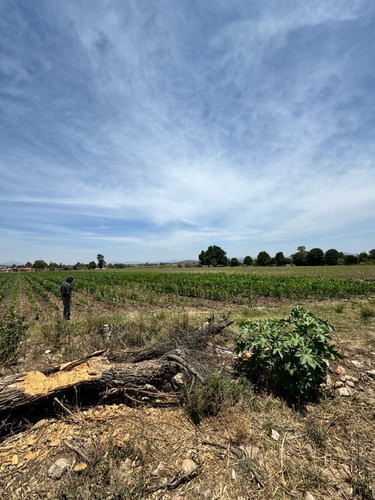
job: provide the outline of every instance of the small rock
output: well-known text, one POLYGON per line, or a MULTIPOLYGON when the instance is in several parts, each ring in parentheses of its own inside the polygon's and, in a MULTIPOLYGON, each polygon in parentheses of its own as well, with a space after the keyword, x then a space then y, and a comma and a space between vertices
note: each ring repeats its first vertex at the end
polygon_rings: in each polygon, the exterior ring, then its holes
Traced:
POLYGON ((350 389, 347 387, 339 387, 337 391, 340 396, 344 396, 346 397, 351 395, 352 393, 351 389, 350 389))
POLYGON ((162 462, 160 462, 156 468, 151 472, 151 475, 156 476, 158 476, 161 471, 165 468, 165 464, 162 462))
POLYGON ((304 500, 315 500, 314 496, 309 492, 307 490, 305 493, 304 500))
POLYGON ((53 351, 49 349, 45 351, 45 354, 51 354, 52 352, 53 351))
POLYGON ((181 470, 185 473, 188 474, 194 470, 197 466, 197 465, 193 460, 189 459, 185 459, 182 464, 181 466, 181 470))
POLYGON ((310 444, 306 444, 304 447, 304 449, 310 457, 311 456, 312 456, 314 452, 313 448, 310 444))
POLYGON ((361 362, 356 360, 352 360, 351 362, 356 368, 360 368, 363 367, 363 362, 361 362))
POLYGON ((276 441, 278 441, 280 437, 280 435, 276 430, 272 429, 271 432, 271 438, 275 440, 276 441))
POLYGON ((371 378, 375 378, 375 370, 369 370, 365 372, 367 373, 367 376, 368 374, 371 378))
POLYGON ((69 462, 68 460, 64 458, 60 458, 49 468, 48 472, 48 476, 52 478, 53 479, 59 480, 69 467, 69 462))
POLYGON ((349 380, 346 380, 346 386, 353 388, 354 388, 355 385, 353 381, 349 380))
POLYGON ((334 387, 337 388, 343 387, 344 383, 343 385, 343 382, 339 381, 337 381, 334 383, 334 387))
POLYGON ((328 387, 332 387, 333 384, 332 379, 330 375, 327 375, 326 380, 326 386, 328 387))
POLYGON ((345 375, 346 373, 346 369, 340 365, 338 365, 336 369, 336 373, 340 375, 345 375))

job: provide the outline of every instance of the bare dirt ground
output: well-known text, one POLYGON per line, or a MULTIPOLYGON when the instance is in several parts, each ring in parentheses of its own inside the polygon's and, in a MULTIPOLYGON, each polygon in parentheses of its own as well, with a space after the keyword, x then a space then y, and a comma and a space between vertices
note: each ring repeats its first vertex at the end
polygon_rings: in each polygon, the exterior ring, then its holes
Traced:
POLYGON ((375 381, 365 373, 375 365, 375 353, 371 365, 357 355, 355 361, 363 366, 354 365, 349 357, 339 363, 348 376, 358 380, 349 397, 339 396, 334 386, 343 379, 336 365, 331 367, 330 376, 332 385, 319 403, 309 405, 304 413, 297 412, 278 399, 266 394, 256 395, 249 406, 238 405, 202 422, 196 427, 181 408, 161 408, 142 404, 132 408, 121 403, 96 406, 83 411, 71 407, 66 412, 61 406, 61 417, 40 420, 23 431, 9 435, 0 445, 1 471, 0 485, 5 499, 74 498, 237 499, 304 498, 307 491, 316 499, 372 498, 375 458, 373 443, 373 412, 375 381), (48 471, 58 458, 66 458, 69 468, 60 480, 49 476, 48 471), (134 496, 113 496, 121 484, 134 496), (79 489, 83 480, 87 483, 86 490, 79 489))

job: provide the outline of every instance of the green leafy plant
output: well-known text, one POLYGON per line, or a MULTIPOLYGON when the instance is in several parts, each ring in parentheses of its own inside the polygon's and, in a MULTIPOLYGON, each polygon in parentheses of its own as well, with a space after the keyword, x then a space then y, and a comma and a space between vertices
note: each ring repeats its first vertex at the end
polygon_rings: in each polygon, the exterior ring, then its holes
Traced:
POLYGON ((13 363, 17 361, 17 355, 20 343, 25 337, 28 328, 28 324, 24 318, 13 316, 10 313, 9 315, 2 317, 0 321, 0 364, 13 363))
POLYGON ((250 379, 271 389, 293 400, 310 399, 316 395, 320 384, 325 380, 327 372, 327 361, 341 358, 337 349, 332 344, 331 332, 335 329, 326 321, 316 317, 310 312, 301 307, 295 307, 288 318, 279 320, 264 320, 259 322, 246 324, 241 327, 239 335, 236 339, 236 353, 240 356, 236 367, 239 371, 246 374, 250 379))

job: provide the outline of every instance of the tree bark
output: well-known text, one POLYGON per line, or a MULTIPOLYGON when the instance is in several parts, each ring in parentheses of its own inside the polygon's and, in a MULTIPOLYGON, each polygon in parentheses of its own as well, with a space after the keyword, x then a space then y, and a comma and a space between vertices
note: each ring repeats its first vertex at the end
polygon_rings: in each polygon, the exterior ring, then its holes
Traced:
POLYGON ((41 413, 50 414, 54 412, 53 407, 55 399, 64 398, 70 403, 75 401, 85 406, 97 403, 104 393, 109 394, 121 389, 129 394, 155 394, 155 398, 173 395, 173 387, 172 378, 181 370, 205 383, 204 379, 194 364, 194 352, 205 351, 209 340, 234 322, 224 319, 217 324, 213 324, 213 317, 204 326, 193 332, 178 332, 155 345, 137 352, 112 353, 108 351, 97 351, 84 358, 41 372, 29 372, 3 377, 0 381, 0 425, 0 434, 9 423, 18 419, 35 418, 41 413))
POLYGON ((97 358, 92 357, 74 363, 71 369, 67 371, 64 367, 48 376, 40 372, 32 372, 4 377, 0 382, 0 419, 7 418, 11 413, 29 408, 43 407, 55 398, 74 392, 98 394, 109 389, 131 386, 143 387, 148 384, 159 390, 165 390, 170 384, 172 377, 176 375, 180 369, 179 365, 175 362, 162 359, 146 361, 142 363, 109 364, 106 356, 97 358))

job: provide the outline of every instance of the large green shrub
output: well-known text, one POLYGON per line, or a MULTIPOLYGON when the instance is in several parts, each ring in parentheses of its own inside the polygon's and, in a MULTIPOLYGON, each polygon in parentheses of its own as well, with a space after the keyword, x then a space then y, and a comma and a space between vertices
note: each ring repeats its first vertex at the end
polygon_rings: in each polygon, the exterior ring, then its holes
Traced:
POLYGON ((239 354, 238 369, 246 374, 251 380, 265 385, 269 388, 282 394, 289 399, 309 399, 316 395, 320 384, 325 380, 327 372, 327 361, 341 358, 338 351, 332 344, 331 334, 333 327, 326 321, 316 317, 310 312, 300 307, 295 307, 288 318, 279 320, 264 320, 259 322, 246 324, 241 327, 239 335, 236 339, 236 353, 239 354))

